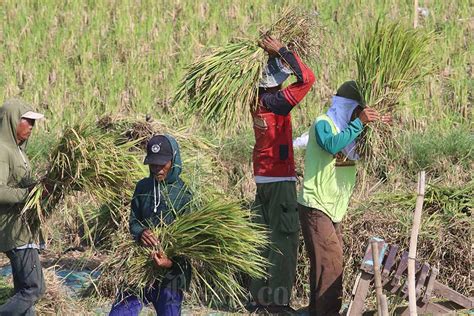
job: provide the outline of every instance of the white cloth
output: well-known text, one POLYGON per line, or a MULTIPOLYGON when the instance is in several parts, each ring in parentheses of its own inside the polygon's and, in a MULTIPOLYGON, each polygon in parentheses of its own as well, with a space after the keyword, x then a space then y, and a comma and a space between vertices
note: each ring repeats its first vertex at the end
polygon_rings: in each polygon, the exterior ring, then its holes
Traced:
MULTIPOLYGON (((357 101, 350 99, 338 96, 333 96, 332 100, 332 104, 327 113, 327 114, 335 124, 338 133, 346 129, 351 120, 352 113, 359 104, 357 101)), ((356 151, 356 144, 354 140, 342 150, 343 154, 350 160, 359 160, 359 156, 356 151)))
POLYGON ((42 250, 46 249, 46 247, 44 243, 42 243, 39 245, 35 243, 30 243, 25 245, 14 248, 18 250, 29 249, 35 249, 42 250))
POLYGON ((293 181, 293 182, 297 181, 296 177, 278 177, 260 176, 255 176, 255 181, 257 184, 272 183, 276 182, 293 181))
POLYGON ((300 136, 294 139, 293 142, 293 147, 296 148, 306 148, 307 145, 309 140, 309 134, 307 131, 300 136))

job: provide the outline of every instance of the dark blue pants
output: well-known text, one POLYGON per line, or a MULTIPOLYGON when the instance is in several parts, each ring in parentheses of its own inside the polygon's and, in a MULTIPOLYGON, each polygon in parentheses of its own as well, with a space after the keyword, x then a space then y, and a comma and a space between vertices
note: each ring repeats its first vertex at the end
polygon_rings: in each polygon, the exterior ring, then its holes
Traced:
POLYGON ((158 316, 177 316, 181 315, 181 306, 183 299, 183 292, 180 290, 174 290, 170 288, 151 288, 144 292, 143 302, 138 296, 123 294, 123 299, 119 299, 114 303, 110 312, 109 316, 134 316, 138 315, 142 309, 144 304, 146 305, 152 303, 156 311, 158 316))
POLYGON ((6 252, 11 264, 14 286, 14 295, 4 304, 0 306, 0 316, 35 315, 34 304, 45 292, 45 284, 39 256, 37 249, 25 249, 19 250, 15 249, 6 252))

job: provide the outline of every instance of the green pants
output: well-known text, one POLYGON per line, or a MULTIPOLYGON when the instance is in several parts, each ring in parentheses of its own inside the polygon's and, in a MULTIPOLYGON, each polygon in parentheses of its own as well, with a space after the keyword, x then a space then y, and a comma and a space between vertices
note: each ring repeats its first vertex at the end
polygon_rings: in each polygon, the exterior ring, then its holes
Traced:
POLYGON ((268 277, 263 279, 253 279, 250 283, 250 291, 255 302, 262 305, 288 305, 290 300, 292 287, 295 280, 297 257, 299 231, 300 227, 296 199, 296 183, 291 181, 257 184, 257 192, 253 210, 256 216, 255 221, 266 225, 270 232, 271 247, 263 252, 263 256, 267 258, 271 265, 268 269, 268 277))

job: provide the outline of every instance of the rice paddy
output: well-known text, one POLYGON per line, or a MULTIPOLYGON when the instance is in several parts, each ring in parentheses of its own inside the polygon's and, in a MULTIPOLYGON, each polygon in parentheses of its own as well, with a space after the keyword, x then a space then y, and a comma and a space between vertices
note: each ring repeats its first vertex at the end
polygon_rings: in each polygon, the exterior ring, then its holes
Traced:
MULTIPOLYGON (((183 86, 183 79, 191 75, 189 65, 210 66, 208 58, 219 52, 227 58, 228 71, 240 70, 227 52, 246 51, 245 60, 265 58, 254 41, 276 23, 286 7, 295 6, 316 20, 314 43, 300 49, 316 75, 316 83, 306 98, 292 112, 294 137, 301 135, 328 106, 332 95, 341 83, 350 79, 378 85, 363 87, 368 101, 384 111, 389 107, 394 117, 393 128, 388 135, 397 145, 397 150, 378 151, 384 162, 368 170, 362 162, 359 166, 359 181, 345 224, 345 301, 349 297, 358 264, 368 236, 377 235, 406 246, 410 224, 415 176, 420 167, 427 170, 430 187, 418 248, 421 257, 440 268, 440 281, 471 297, 469 254, 472 241, 472 158, 474 146, 472 123, 473 39, 474 23, 470 1, 419 1, 422 11, 417 30, 401 34, 412 40, 408 47, 420 53, 408 74, 410 82, 393 101, 383 105, 378 100, 387 87, 372 78, 404 65, 400 53, 383 73, 371 59, 356 60, 361 41, 367 40, 378 21, 398 24, 387 31, 394 32, 412 24, 412 2, 388 1, 280 1, 260 0, 248 2, 174 1, 20 2, 7 0, 0 3, 0 100, 16 95, 31 101, 48 119, 36 126, 26 150, 40 179, 49 174, 59 195, 49 203, 39 202, 40 188, 32 203, 36 211, 29 214, 42 220, 48 234, 48 253, 60 256, 70 248, 84 249, 79 265, 95 251, 106 257, 120 240, 114 234, 125 236, 131 187, 142 174, 143 140, 154 133, 171 133, 181 145, 184 162, 183 178, 192 189, 201 192, 198 203, 205 205, 221 196, 245 210, 251 204, 255 190, 251 168, 251 153, 254 140, 249 117, 251 96, 239 96, 238 89, 223 82, 223 98, 186 102, 193 85, 183 86), (239 98, 230 115, 224 108, 239 98), (111 168, 96 170, 94 161, 111 168), (207 101, 224 103, 201 108, 207 101), (70 171, 66 174, 58 173, 55 165, 70 171), (78 157, 73 166, 66 163, 72 157, 78 157), (112 230, 99 232, 109 222, 112 230), (111 210, 116 210, 122 215, 114 217, 111 210), (178 93, 183 101, 173 102, 178 93)), ((188 306, 222 306, 222 300, 237 311, 240 307, 227 302, 229 293, 220 292, 220 302, 208 287, 198 287, 185 299, 188 306)), ((309 292, 305 254, 300 250, 297 281, 293 297, 295 303, 306 304, 309 292)), ((70 300, 62 294, 66 305, 77 305, 84 313, 94 311, 93 304, 110 305, 116 288, 110 283, 107 292, 85 305, 81 299, 70 300)), ((240 74, 252 81, 260 75, 256 67, 240 74)), ((303 174, 301 152, 297 152, 297 172, 303 174)), ((0 283, 1 299, 12 285, 0 283)), ((41 302, 45 312, 55 310, 48 302, 41 302)), ((408 82, 405 76, 394 81, 401 86, 408 82)), ((56 289, 54 280, 47 284, 56 289)))

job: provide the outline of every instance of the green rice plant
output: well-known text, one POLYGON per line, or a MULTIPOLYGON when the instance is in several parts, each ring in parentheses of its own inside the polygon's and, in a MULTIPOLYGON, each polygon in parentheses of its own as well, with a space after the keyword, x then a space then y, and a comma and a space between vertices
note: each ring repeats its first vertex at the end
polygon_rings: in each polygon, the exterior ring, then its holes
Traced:
POLYGON ((474 160, 474 135, 468 131, 469 127, 465 125, 460 125, 448 130, 444 130, 440 128, 429 128, 423 133, 407 132, 402 135, 401 150, 394 153, 393 159, 403 162, 403 165, 413 174, 422 169, 438 176, 452 173, 453 168, 458 168, 461 172, 457 172, 456 176, 470 178, 470 169, 474 160))
POLYGON ((2 277, 0 275, 0 305, 4 304, 8 299, 10 297, 13 295, 14 291, 13 287, 2 277))
POLYGON ((191 262, 193 273, 194 282, 205 287, 216 297, 221 300, 226 296, 237 302, 245 295, 245 290, 238 281, 238 274, 243 273, 255 278, 264 277, 268 262, 260 254, 261 250, 268 245, 267 232, 261 225, 252 222, 249 211, 242 209, 238 203, 215 200, 202 207, 197 205, 191 206, 191 211, 177 216, 176 220, 168 226, 164 224, 153 229, 154 233, 160 242, 159 246, 152 248, 148 248, 141 246, 134 241, 129 234, 123 232, 118 234, 111 255, 100 267, 102 273, 96 288, 101 293, 119 293, 125 291, 131 291, 140 295, 144 289, 162 280, 166 273, 166 269, 158 268, 150 258, 150 254, 155 251, 162 251, 170 258, 182 257, 191 262))
MULTIPOLYGON (((187 103, 189 114, 199 114, 206 122, 215 124, 224 130, 236 130, 249 120, 251 111, 255 110, 257 103, 258 85, 266 58, 266 53, 259 47, 257 38, 239 38, 224 46, 216 48, 209 54, 202 56, 189 66, 187 72, 179 84, 178 89, 174 98, 174 103, 181 101, 187 103)), ((303 57, 315 57, 316 42, 314 37, 315 19, 313 15, 300 12, 294 8, 289 7, 282 12, 280 17, 264 34, 270 34, 288 45, 303 57)))
MULTIPOLYGON (((400 23, 390 22, 385 22, 378 20, 373 27, 356 42, 355 53, 355 59, 357 67, 357 81, 358 87, 367 104, 382 114, 391 114, 403 95, 416 84, 422 81, 425 76, 430 73, 430 46, 433 41, 434 35, 423 30, 410 28, 400 23)), ((368 162, 379 161, 387 157, 387 150, 397 144, 392 141, 391 134, 392 127, 380 122, 377 122, 368 126, 359 142, 359 152, 368 162)))
POLYGON ((86 192, 94 198, 98 203, 111 205, 107 210, 112 214, 108 217, 109 225, 111 221, 118 225, 117 215, 114 211, 119 210, 124 200, 129 200, 135 181, 141 178, 145 172, 139 159, 140 154, 135 148, 137 142, 126 142, 118 133, 105 133, 93 123, 83 123, 75 126, 66 128, 57 145, 51 151, 49 158, 49 165, 45 174, 38 185, 34 187, 22 212, 26 217, 29 224, 36 225, 43 223, 48 218, 65 196, 76 191, 86 192), (48 193, 43 192, 47 189, 48 193))

